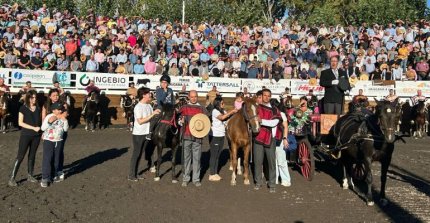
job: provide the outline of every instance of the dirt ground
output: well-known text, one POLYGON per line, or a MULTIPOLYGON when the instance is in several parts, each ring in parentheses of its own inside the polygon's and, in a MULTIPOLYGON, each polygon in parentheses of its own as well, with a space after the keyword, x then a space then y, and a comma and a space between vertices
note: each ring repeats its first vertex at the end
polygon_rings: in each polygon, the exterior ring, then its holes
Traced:
MULTIPOLYGON (((191 184, 184 189, 180 184, 171 184, 169 161, 163 163, 161 172, 166 173, 159 182, 154 182, 153 175, 146 169, 146 161, 142 160, 140 169, 145 171, 146 179, 138 182, 126 181, 131 153, 131 133, 117 127, 112 127, 90 134, 79 128, 70 130, 69 136, 65 149, 65 161, 66 181, 42 188, 37 184, 26 181, 26 159, 22 164, 17 177, 20 186, 13 188, 6 185, 16 153, 19 135, 18 131, 0 135, 0 222, 430 222, 430 155, 429 138, 418 140, 407 138, 407 144, 398 143, 393 156, 393 161, 389 171, 387 194, 389 205, 383 208, 378 201, 373 207, 366 206, 365 202, 350 190, 343 190, 338 181, 338 170, 330 163, 317 163, 318 170, 313 181, 309 182, 304 180, 297 170, 291 167, 292 186, 287 188, 278 185, 276 193, 270 194, 267 189, 254 191, 252 186, 243 186, 243 178, 238 176, 238 186, 230 186, 229 182, 231 173, 228 169, 228 150, 224 151, 221 158, 221 174, 223 181, 214 183, 208 181, 208 167, 209 153, 206 139, 202 159, 202 186, 197 188, 191 184)), ((374 164, 374 188, 379 192, 379 164, 374 164)), ((37 152, 36 171, 40 179, 42 152, 41 145, 37 152)), ((170 153, 165 156, 166 161, 170 153)))

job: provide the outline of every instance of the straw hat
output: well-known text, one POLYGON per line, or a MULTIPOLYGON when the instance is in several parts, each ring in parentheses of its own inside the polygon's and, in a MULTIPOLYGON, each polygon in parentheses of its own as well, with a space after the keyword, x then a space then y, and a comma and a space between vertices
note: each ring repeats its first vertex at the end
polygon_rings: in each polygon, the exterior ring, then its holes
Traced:
POLYGON ((201 138, 205 137, 209 133, 211 126, 210 120, 209 119, 207 115, 199 113, 201 114, 197 114, 192 117, 189 123, 189 128, 192 136, 196 137, 197 138, 201 138))
POLYGON ((209 79, 209 75, 206 73, 202 75, 202 79, 206 81, 209 79))
POLYGON ((262 33, 263 31, 263 27, 262 26, 258 26, 256 29, 257 32, 262 33))
POLYGON ((48 23, 50 20, 50 18, 48 17, 46 17, 42 19, 41 22, 43 26, 45 26, 47 22, 48 23))
POLYGON ((247 58, 247 56, 245 55, 241 55, 239 58, 240 61, 245 61, 247 58))
POLYGON ((63 53, 63 52, 62 48, 58 48, 56 49, 55 50, 55 54, 59 55, 63 53))
POLYGON ((217 54, 212 54, 211 57, 212 62, 213 61, 217 61, 219 57, 217 54))
POLYGON ((369 75, 364 73, 362 74, 360 74, 360 80, 363 81, 368 81, 369 79, 369 75))
POLYGON ((47 29, 47 33, 55 33, 56 31, 56 27, 54 26, 49 26, 47 29))
POLYGON ((197 53, 192 53, 191 57, 191 61, 194 61, 192 62, 197 61, 199 60, 199 54, 197 53))
POLYGON ((29 28, 31 28, 31 30, 38 32, 39 30, 39 26, 37 25, 33 25, 29 28))
POLYGON ((101 29, 99 32, 101 36, 105 36, 106 34, 106 30, 105 29, 101 29))
POLYGON ((20 56, 21 54, 21 52, 15 48, 13 50, 13 54, 17 56, 20 56))
POLYGON ((6 54, 5 51, 0 51, 0 59, 4 59, 6 54))
POLYGON ((309 81, 309 85, 312 86, 316 86, 317 84, 317 79, 315 78, 310 78, 309 81))
POLYGON ((357 84, 358 80, 359 79, 355 76, 351 76, 350 78, 349 76, 349 82, 350 84, 355 86, 357 84))
POLYGON ((86 55, 82 54, 81 53, 80 60, 81 62, 85 62, 86 60, 86 55))

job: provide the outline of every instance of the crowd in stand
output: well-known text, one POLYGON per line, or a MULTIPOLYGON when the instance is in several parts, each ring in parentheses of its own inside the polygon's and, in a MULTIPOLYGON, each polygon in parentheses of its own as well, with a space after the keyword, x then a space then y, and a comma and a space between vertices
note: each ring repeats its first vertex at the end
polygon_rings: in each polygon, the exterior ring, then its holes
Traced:
POLYGON ((328 68, 330 57, 339 56, 339 68, 344 69, 349 77, 365 80, 427 80, 429 72, 430 46, 430 26, 427 21, 405 22, 398 20, 386 25, 370 24, 363 23, 360 27, 348 26, 331 26, 320 24, 314 26, 302 25, 295 22, 275 20, 269 27, 256 24, 248 26, 226 25, 209 22, 182 24, 138 17, 128 17, 118 16, 110 18, 96 15, 91 9, 85 17, 79 17, 67 11, 60 11, 44 6, 36 11, 29 10, 17 4, 11 6, 5 4, 0 7, 0 65, 9 68, 97 72, 127 74, 166 74, 172 76, 212 76, 234 78, 268 78, 278 80, 283 78, 318 79, 322 70, 328 68))

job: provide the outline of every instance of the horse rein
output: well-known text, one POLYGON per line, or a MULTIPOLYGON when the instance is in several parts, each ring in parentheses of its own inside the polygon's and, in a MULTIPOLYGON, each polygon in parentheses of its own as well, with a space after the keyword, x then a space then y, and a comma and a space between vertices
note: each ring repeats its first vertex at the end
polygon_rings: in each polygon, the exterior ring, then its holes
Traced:
POLYGON ((172 118, 169 120, 160 120, 160 123, 166 124, 170 126, 175 128, 177 130, 174 133, 172 132, 175 136, 178 132, 178 128, 176 122, 176 111, 174 111, 172 118))

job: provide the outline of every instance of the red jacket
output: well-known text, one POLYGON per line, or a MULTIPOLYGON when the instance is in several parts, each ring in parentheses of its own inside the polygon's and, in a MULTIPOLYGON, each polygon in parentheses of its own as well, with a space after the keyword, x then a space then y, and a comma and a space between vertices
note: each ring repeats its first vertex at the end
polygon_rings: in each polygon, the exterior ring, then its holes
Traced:
POLYGON ((183 126, 184 128, 185 126, 185 131, 183 134, 183 139, 192 140, 197 140, 201 141, 201 139, 200 138, 196 138, 193 136, 191 134, 189 127, 189 122, 193 116, 200 113, 207 114, 207 113, 206 109, 202 106, 198 104, 194 105, 195 104, 187 104, 180 108, 179 112, 182 117, 184 117, 185 122, 183 126))
MULTIPOLYGON (((257 111, 259 118, 262 119, 271 120, 276 119, 280 119, 280 123, 282 123, 282 117, 281 117, 279 109, 275 108, 268 107, 264 105, 259 105, 257 111)), ((272 131, 271 127, 261 126, 260 132, 258 134, 255 139, 256 143, 261 144, 265 146, 270 147, 272 138, 272 131)), ((275 138, 280 141, 282 137, 282 133, 280 129, 280 124, 278 124, 275 138)))

